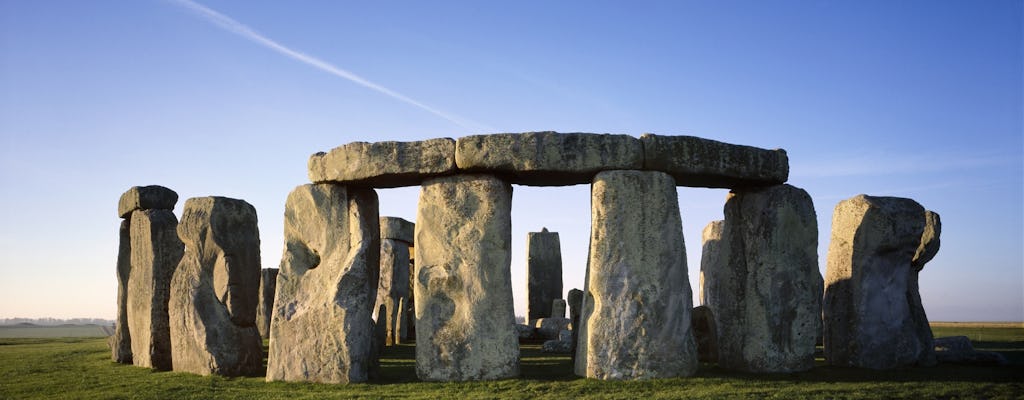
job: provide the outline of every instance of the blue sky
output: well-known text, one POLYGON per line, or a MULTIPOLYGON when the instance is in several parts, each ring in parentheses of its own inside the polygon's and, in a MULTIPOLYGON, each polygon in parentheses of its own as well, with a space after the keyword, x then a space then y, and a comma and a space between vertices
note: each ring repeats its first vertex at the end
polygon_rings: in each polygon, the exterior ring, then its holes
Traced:
MULTIPOLYGON (((922 297, 931 320, 1024 320, 1024 114, 1021 1, 696 2, 338 2, 202 1, 200 6, 180 1, 0 1, 0 317, 115 317, 118 195, 133 185, 161 184, 179 192, 178 216, 185 198, 214 194, 245 199, 259 210, 263 267, 277 267, 281 254, 284 199, 292 188, 305 182, 308 155, 353 141, 416 140, 484 133, 550 130, 570 132, 683 134, 789 151, 792 183, 813 195, 819 222, 819 260, 823 273, 834 205, 859 193, 911 197, 943 217, 942 249, 921 274, 922 297), (229 25, 198 7, 206 7, 245 26, 229 25)), ((545 227, 562 235, 565 290, 582 286, 589 231, 589 186, 560 188, 515 187, 513 211, 513 279, 517 314, 525 314, 525 234, 545 227)), ((721 216, 725 190, 679 189, 691 284, 696 294, 702 227, 721 216)), ((418 188, 380 190, 381 213, 414 219, 418 188)))

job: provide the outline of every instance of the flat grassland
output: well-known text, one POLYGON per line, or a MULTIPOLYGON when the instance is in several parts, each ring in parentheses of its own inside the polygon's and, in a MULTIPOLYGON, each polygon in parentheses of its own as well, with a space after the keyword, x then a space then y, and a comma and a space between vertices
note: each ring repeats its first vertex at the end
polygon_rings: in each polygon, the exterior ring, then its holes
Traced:
POLYGON ((1003 352, 1012 363, 1008 366, 941 365, 929 368, 906 368, 888 371, 876 371, 825 366, 819 358, 817 367, 808 372, 788 374, 758 375, 726 371, 705 363, 695 377, 641 381, 611 382, 583 379, 573 375, 569 357, 540 353, 538 345, 522 345, 522 378, 488 382, 444 383, 419 382, 414 375, 414 346, 408 345, 387 348, 382 357, 380 378, 369 383, 345 385, 267 382, 261 377, 222 378, 172 372, 158 372, 111 362, 105 338, 0 338, 0 399, 62 398, 205 399, 280 399, 417 398, 423 399, 528 398, 639 398, 652 399, 675 398, 911 398, 915 399, 986 398, 1024 398, 1024 327, 979 325, 975 326, 934 326, 936 336, 965 335, 971 337, 978 349, 1003 352))

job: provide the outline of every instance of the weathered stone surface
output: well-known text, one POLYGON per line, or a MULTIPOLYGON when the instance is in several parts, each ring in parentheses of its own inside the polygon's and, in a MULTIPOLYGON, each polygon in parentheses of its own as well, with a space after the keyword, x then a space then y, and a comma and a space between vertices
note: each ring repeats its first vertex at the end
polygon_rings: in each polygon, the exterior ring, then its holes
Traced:
POLYGON ((769 150, 748 146, 731 144, 690 136, 666 136, 650 134, 643 134, 640 139, 643 145, 644 155, 644 169, 665 172, 673 176, 679 186, 730 188, 779 184, 787 181, 789 172, 788 159, 785 149, 769 150))
POLYGON ((589 258, 575 367, 576 375, 602 379, 640 379, 688 376, 697 372, 698 360, 690 319, 692 304, 675 182, 665 173, 649 171, 610 171, 597 174, 592 187, 592 223, 589 258))
POLYGON ((419 199, 415 242, 416 276, 415 285, 417 374, 420 379, 430 381, 454 381, 500 379, 517 376, 519 372, 519 350, 516 334, 510 271, 512 185, 488 175, 459 175, 451 177, 437 178, 424 182, 419 199))
MULTIPOLYGON (((925 348, 934 348, 930 344, 935 340, 924 308, 919 291, 919 275, 926 263, 930 261, 938 252, 940 244, 941 225, 939 213, 925 210, 925 226, 920 243, 911 263, 911 271, 908 277, 906 297, 909 303, 911 319, 913 320, 915 335, 925 348)), ((931 366, 938 362, 934 352, 924 350, 918 360, 918 365, 931 366)))
POLYGON ((132 211, 141 210, 173 210, 178 198, 177 193, 172 190, 162 186, 154 185, 148 186, 136 186, 123 193, 119 200, 118 209, 118 216, 122 218, 127 218, 132 211))
POLYGON ((527 320, 551 317, 552 302, 562 297, 562 266, 559 236, 557 232, 550 232, 544 227, 541 232, 528 232, 527 241, 527 296, 528 300, 527 309, 527 320))
POLYGON ((273 307, 276 291, 277 276, 279 271, 277 268, 266 268, 261 270, 258 305, 256 319, 259 332, 262 338, 270 338, 270 328, 273 312, 273 307))
POLYGON ((176 229, 178 222, 172 211, 159 209, 138 210, 131 213, 130 240, 131 254, 131 271, 128 282, 127 313, 131 342, 133 364, 142 367, 148 367, 160 370, 168 370, 172 369, 171 346, 168 306, 172 276, 183 254, 184 246, 178 237, 176 229))
POLYGON ((130 219, 121 220, 119 235, 119 251, 117 261, 117 269, 118 291, 117 304, 118 310, 114 333, 111 340, 112 360, 119 363, 132 364, 131 341, 127 312, 128 304, 128 284, 131 268, 130 219))
POLYGON ((567 297, 567 301, 569 308, 570 318, 572 327, 571 332, 572 336, 571 341, 571 357, 575 362, 576 350, 580 328, 580 315, 582 311, 583 291, 575 288, 569 291, 567 297))
POLYGON ((403 299, 407 299, 409 295, 409 266, 410 262, 409 245, 405 242, 393 239, 381 239, 380 254, 380 274, 378 287, 376 293, 376 306, 385 305, 386 309, 385 319, 376 322, 385 327, 385 346, 390 346, 401 343, 401 329, 404 315, 402 308, 403 299))
POLYGON ((412 244, 414 239, 414 234, 415 224, 404 219, 396 217, 380 217, 381 239, 390 239, 402 241, 408 244, 412 244))
POLYGON ((260 266, 259 235, 255 207, 242 200, 220 197, 189 198, 185 203, 182 219, 177 229, 179 238, 184 242, 186 250, 174 274, 171 286, 170 310, 173 370, 204 375, 214 374, 227 376, 256 375, 262 368, 262 339, 256 326, 256 313, 259 298, 260 266))
POLYGON ((373 190, 352 188, 331 184, 299 185, 286 200, 284 227, 285 251, 282 258, 271 326, 271 336, 267 370, 267 381, 305 381, 331 383, 361 382, 366 380, 373 361, 373 332, 372 315, 379 273, 380 239, 377 195, 373 190))
POLYGON ((860 195, 839 203, 835 209, 832 222, 832 236, 828 254, 824 310, 824 347, 827 360, 832 365, 885 369, 917 364, 927 364, 934 360, 934 350, 930 337, 920 337, 918 333, 920 322, 916 320, 907 292, 916 289, 914 281, 917 275, 911 264, 920 245, 926 224, 925 210, 916 202, 910 199, 860 195))
POLYGON ((934 338, 934 344, 935 352, 938 362, 947 363, 967 364, 990 365, 1006 365, 1009 363, 1005 356, 997 352, 983 351, 979 351, 975 350, 969 338, 965 336, 955 336, 951 337, 934 338))
POLYGON ((698 357, 701 362, 718 362, 718 332, 714 318, 710 308, 703 305, 692 308, 691 321, 698 352, 698 357))
POLYGON ((730 193, 724 210, 725 220, 723 224, 712 223, 705 230, 704 256, 702 270, 704 304, 711 309, 718 332, 718 365, 726 368, 750 372, 775 373, 802 371, 813 367, 816 336, 821 329, 821 301, 823 285, 817 262, 817 229, 816 216, 810 196, 804 190, 788 185, 777 185, 768 187, 737 189, 730 193))
POLYGON ((528 325, 522 324, 516 324, 515 327, 517 335, 519 340, 529 340, 535 338, 536 334, 536 328, 528 325))
POLYGON ((566 305, 567 305, 565 300, 559 298, 552 301, 550 317, 559 318, 566 318, 566 305))
POLYGON ((382 188, 419 185, 423 180, 432 177, 449 174, 455 172, 455 140, 448 138, 439 138, 422 141, 405 142, 388 141, 371 143, 355 142, 340 146, 329 151, 313 154, 308 161, 309 179, 315 183, 334 182, 334 183, 382 188))
POLYGON ((939 214, 932 211, 925 210, 925 227, 922 235, 921 242, 916 252, 912 261, 912 265, 916 271, 921 271, 926 263, 932 260, 937 253, 940 246, 941 224, 941 219, 939 214))
POLYGON ((546 353, 565 354, 570 352, 572 348, 571 343, 568 341, 556 340, 549 340, 545 341, 542 345, 542 352, 546 353))
POLYGON ((467 136, 457 139, 455 154, 456 164, 462 170, 492 173, 516 184, 543 186, 558 186, 590 183, 596 173, 606 170, 641 169, 644 155, 642 146, 637 138, 625 135, 581 133, 529 132, 467 136))
POLYGON ((551 318, 542 318, 533 321, 533 325, 536 329, 539 336, 545 339, 558 339, 559 332, 569 329, 572 320, 565 318, 549 317, 551 318))

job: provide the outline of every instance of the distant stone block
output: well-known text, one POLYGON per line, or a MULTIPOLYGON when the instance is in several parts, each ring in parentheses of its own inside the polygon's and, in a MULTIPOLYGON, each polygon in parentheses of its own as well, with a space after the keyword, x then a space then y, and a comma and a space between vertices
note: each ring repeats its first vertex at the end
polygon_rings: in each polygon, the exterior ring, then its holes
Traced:
POLYGON ((731 144, 690 136, 666 136, 650 134, 643 134, 640 139, 643 145, 644 160, 642 169, 665 172, 675 178, 677 186, 724 188, 779 184, 786 182, 789 174, 788 158, 784 149, 769 150, 748 146, 731 144))
POLYGON ((315 183, 331 182, 350 185, 383 188, 419 185, 424 179, 451 173, 455 171, 455 141, 449 137, 422 141, 408 142, 385 141, 372 143, 360 142, 349 143, 326 152, 316 153, 310 157, 308 165, 310 180, 315 183))
POLYGON ((389 239, 398 240, 409 244, 413 244, 415 224, 404 219, 396 217, 380 217, 380 221, 381 239, 389 239))
POLYGON ((118 207, 118 215, 122 218, 127 218, 132 211, 139 210, 173 210, 178 198, 177 193, 172 190, 162 186, 154 185, 148 186, 136 186, 131 188, 120 197, 118 207))

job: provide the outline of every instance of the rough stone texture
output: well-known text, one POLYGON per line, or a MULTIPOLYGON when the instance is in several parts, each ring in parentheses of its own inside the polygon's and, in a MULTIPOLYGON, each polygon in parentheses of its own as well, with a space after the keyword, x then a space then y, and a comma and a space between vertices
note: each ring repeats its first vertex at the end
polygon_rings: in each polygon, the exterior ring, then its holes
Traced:
POLYGON ((690 136, 665 136, 650 134, 643 134, 640 139, 643 145, 644 155, 644 169, 665 172, 673 176, 679 186, 730 188, 779 184, 787 181, 789 172, 788 159, 785 149, 769 150, 748 146, 731 144, 690 136))
POLYGON ((176 229, 178 222, 171 210, 138 210, 131 213, 130 240, 131 254, 131 271, 128 282, 127 315, 131 341, 133 364, 142 367, 148 367, 160 370, 168 370, 172 369, 171 346, 168 306, 172 276, 183 254, 184 246, 178 237, 176 229))
POLYGON ((401 343, 401 331, 403 316, 402 307, 403 299, 407 299, 409 295, 409 275, 408 271, 410 262, 409 245, 405 242, 392 239, 381 239, 380 254, 380 274, 378 287, 376 293, 376 305, 386 305, 386 312, 384 320, 379 320, 375 323, 385 326, 385 346, 390 346, 401 343))
POLYGON ((975 350, 969 338, 965 336, 955 336, 951 337, 934 338, 934 344, 935 352, 938 362, 946 363, 969 364, 992 365, 1006 365, 1009 363, 1005 356, 997 352, 983 351, 979 351, 975 350))
POLYGON ((571 320, 567 318, 562 318, 552 317, 550 318, 543 318, 533 321, 533 326, 537 329, 537 333, 541 338, 548 339, 558 339, 558 333, 569 328, 571 324, 571 320))
POLYGON ((768 187, 737 189, 730 193, 724 210, 725 218, 724 224, 711 223, 704 232, 707 239, 702 267, 704 304, 710 308, 718 331, 718 366, 748 372, 775 373, 802 371, 813 368, 816 335, 821 329, 821 301, 823 285, 817 262, 817 229, 816 216, 810 196, 804 190, 787 185, 777 185, 768 187))
POLYGON ((926 222, 925 210, 916 202, 910 199, 859 195, 837 204, 833 215, 831 244, 828 252, 826 285, 824 301, 824 346, 826 359, 831 365, 886 369, 918 364, 926 365, 934 362, 934 349, 930 337, 921 337, 918 333, 920 325, 907 294, 912 290, 916 293, 916 272, 911 264, 921 244, 926 222))
POLYGON ((257 217, 255 207, 242 200, 220 197, 189 198, 185 203, 181 222, 177 229, 179 238, 184 242, 186 250, 174 274, 171 286, 170 307, 173 370, 205 375, 215 374, 227 376, 256 375, 262 368, 262 341, 256 323, 261 272, 257 217))
POLYGON ((527 340, 535 338, 536 334, 536 328, 528 325, 522 324, 516 324, 515 327, 517 335, 519 340, 527 340))
POLYGON ((575 288, 569 291, 567 297, 567 302, 569 307, 569 311, 571 323, 571 335, 572 333, 571 344, 572 348, 570 354, 574 362, 576 355, 576 347, 578 342, 578 338, 580 323, 580 315, 582 311, 583 291, 575 288))
POLYGON ((270 328, 273 312, 273 307, 276 291, 277 276, 279 271, 277 268, 266 268, 261 270, 258 305, 256 317, 257 325, 261 337, 266 338, 270 338, 270 328))
POLYGON ((681 222, 674 179, 665 173, 649 171, 609 171, 597 174, 592 185, 592 225, 588 266, 575 365, 576 375, 602 379, 636 379, 661 378, 694 375, 698 365, 697 351, 691 328, 690 314, 692 307, 681 222))
POLYGON ((559 318, 566 318, 566 305, 567 305, 565 300, 560 298, 552 301, 550 317, 559 318))
MULTIPOLYGON (((911 263, 911 271, 908 278, 906 295, 909 303, 911 317, 914 322, 915 337, 927 348, 933 348, 934 337, 919 292, 919 275, 927 262, 934 258, 938 251, 940 246, 941 222, 939 214, 925 210, 925 226, 920 243, 911 263)), ((933 351, 924 351, 918 361, 920 365, 931 366, 938 362, 933 351)))
POLYGON ((286 200, 284 225, 285 251, 282 258, 272 322, 267 374, 267 381, 305 381, 329 383, 361 382, 366 380, 373 361, 373 332, 372 315, 379 272, 380 238, 377 194, 373 190, 352 188, 331 184, 299 185, 286 200))
POLYGON ((114 333, 111 340, 112 360, 119 363, 132 364, 131 341, 127 311, 128 305, 128 284, 131 268, 130 219, 121 220, 119 232, 119 249, 117 261, 117 277, 118 285, 117 304, 118 310, 114 333))
POLYGON ((488 175, 459 175, 425 181, 421 191, 416 225, 415 254, 417 275, 415 280, 416 332, 416 364, 418 378, 428 381, 455 381, 501 379, 519 375, 519 351, 516 333, 510 270, 512 185, 488 175))
POLYGON ((588 133, 527 132, 468 136, 457 139, 455 154, 456 163, 459 169, 469 171, 479 171, 496 174, 514 184, 545 186, 558 186, 590 183, 595 174, 603 170, 641 169, 643 164, 643 149, 638 139, 627 135, 594 134, 588 133))
POLYGON ((415 224, 404 219, 396 217, 380 217, 381 239, 392 239, 402 241, 410 245, 413 244, 415 224))
POLYGON ((562 298, 562 265, 559 236, 557 232, 550 232, 544 227, 541 232, 528 232, 527 241, 527 296, 528 300, 527 309, 527 320, 551 317, 553 300, 562 298))
POLYGON ((370 143, 362 142, 355 142, 340 146, 329 151, 313 154, 308 161, 309 179, 315 183, 335 182, 334 183, 383 188, 418 185, 426 178, 453 173, 455 169, 455 140, 448 138, 440 138, 413 142, 400 142, 390 141, 370 143))
POLYGON ((571 343, 569 341, 555 340, 547 340, 542 345, 542 352, 547 353, 565 354, 569 353, 572 349, 571 343))
POLYGON ((718 333, 713 315, 709 307, 703 305, 694 307, 691 316, 691 320, 698 351, 698 357, 701 362, 718 362, 718 341, 717 337, 718 333))
POLYGON ((927 262, 931 261, 937 253, 940 246, 941 224, 941 219, 939 214, 932 211, 925 210, 925 227, 922 235, 921 242, 912 261, 912 265, 917 272, 921 271, 927 262))
POLYGON ((148 186, 136 186, 123 193, 119 200, 118 209, 118 216, 122 218, 127 218, 133 211, 140 210, 173 210, 178 198, 177 193, 172 190, 162 186, 154 185, 148 186))

